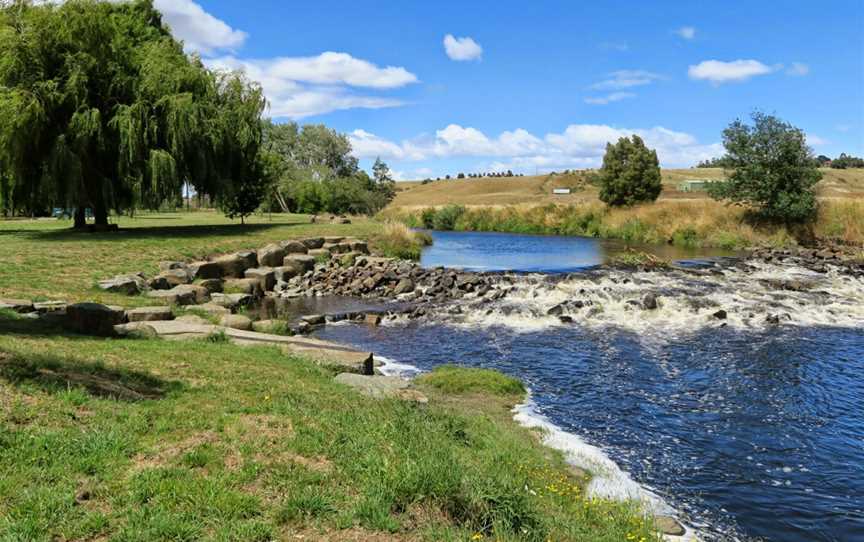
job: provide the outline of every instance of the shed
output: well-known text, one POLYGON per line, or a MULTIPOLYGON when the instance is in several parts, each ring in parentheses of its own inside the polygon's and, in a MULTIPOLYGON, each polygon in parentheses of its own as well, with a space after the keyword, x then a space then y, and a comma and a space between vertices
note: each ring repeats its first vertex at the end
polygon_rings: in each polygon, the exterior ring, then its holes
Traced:
POLYGON ((553 190, 553 194, 558 195, 567 195, 571 193, 571 189, 569 188, 554 188, 553 190))

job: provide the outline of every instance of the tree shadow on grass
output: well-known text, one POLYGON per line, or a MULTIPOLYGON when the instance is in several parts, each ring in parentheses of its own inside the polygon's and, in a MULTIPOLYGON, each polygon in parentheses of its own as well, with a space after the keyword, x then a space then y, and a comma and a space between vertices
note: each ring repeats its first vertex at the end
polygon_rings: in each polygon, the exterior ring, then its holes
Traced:
MULTIPOLYGON (((0 350, 0 377, 16 386, 25 383, 32 383, 51 393, 62 391, 72 388, 82 388, 93 396, 131 402, 162 398, 168 393, 183 388, 182 382, 164 380, 142 372, 125 369, 109 369, 100 364, 71 357, 23 353, 0 350)), ((0 335, 23 336, 34 338, 58 338, 89 340, 94 338, 67 333, 60 327, 36 320, 16 317, 0 312, 0 335)))
POLYGON ((100 364, 77 359, 50 355, 37 355, 0 351, 0 377, 16 386, 27 383, 34 384, 49 393, 55 393, 74 388, 82 389, 94 397, 107 398, 127 402, 161 399, 170 392, 182 389, 181 382, 164 380, 145 373, 124 369, 109 369, 100 364))
POLYGON ((162 225, 151 227, 125 227, 113 232, 101 232, 91 233, 67 229, 41 230, 15 229, 8 229, 0 230, 0 238, 4 235, 18 235, 37 241, 49 242, 133 240, 146 239, 188 239, 237 235, 249 235, 280 227, 291 227, 309 225, 303 222, 277 222, 273 223, 260 224, 194 225, 162 225))

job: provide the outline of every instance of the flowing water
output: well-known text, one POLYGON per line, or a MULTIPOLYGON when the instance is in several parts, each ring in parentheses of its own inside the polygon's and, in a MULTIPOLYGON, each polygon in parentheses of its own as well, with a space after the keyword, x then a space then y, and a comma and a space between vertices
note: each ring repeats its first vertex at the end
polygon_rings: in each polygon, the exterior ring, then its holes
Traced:
MULTIPOLYGON (((547 443, 566 452, 569 461, 599 473, 589 489, 600 495, 637 498, 659 511, 673 509, 706 540, 846 541, 864 540, 864 281, 829 267, 827 274, 778 265, 715 266, 659 272, 593 271, 565 274, 551 273, 594 266, 620 247, 590 240, 498 235, 436 234, 436 243, 423 258, 424 264, 531 272, 513 275, 510 294, 500 301, 463 300, 455 310, 442 309, 435 317, 413 321, 398 319, 378 328, 350 324, 325 327, 319 336, 367 348, 392 361, 389 369, 428 370, 448 361, 498 369, 523 379, 531 388, 531 401, 516 412, 517 421, 550 429, 547 443), (645 308, 646 294, 657 297, 658 308, 645 308), (794 284, 793 290, 778 288, 777 283, 794 284), (558 315, 570 316, 563 324, 558 315)), ((709 262, 714 254, 690 254, 676 256, 709 262)))

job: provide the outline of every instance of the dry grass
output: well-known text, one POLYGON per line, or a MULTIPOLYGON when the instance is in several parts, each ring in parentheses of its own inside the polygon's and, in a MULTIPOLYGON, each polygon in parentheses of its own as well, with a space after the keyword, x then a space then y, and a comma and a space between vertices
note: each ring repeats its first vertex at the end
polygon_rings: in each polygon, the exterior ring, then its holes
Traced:
POLYGON ((422 248, 432 243, 431 237, 426 233, 413 231, 401 222, 390 221, 385 223, 381 231, 371 238, 372 246, 375 251, 389 257, 415 260, 419 260, 422 248))
MULTIPOLYGON (((563 204, 575 204, 597 201, 597 188, 573 183, 573 176, 557 175, 540 175, 523 177, 450 180, 435 181, 424 185, 416 182, 399 183, 399 192, 390 207, 411 210, 425 207, 452 204, 472 206, 544 205, 552 203, 563 204), (574 190, 570 195, 556 196, 552 194, 552 188, 566 187, 574 190)), ((818 186, 820 198, 839 198, 864 199, 864 169, 822 169, 823 179, 818 186)), ((703 200, 708 199, 704 192, 681 192, 677 190, 679 183, 686 179, 724 179, 724 172, 721 168, 663 169, 662 176, 664 191, 659 200, 703 200)))

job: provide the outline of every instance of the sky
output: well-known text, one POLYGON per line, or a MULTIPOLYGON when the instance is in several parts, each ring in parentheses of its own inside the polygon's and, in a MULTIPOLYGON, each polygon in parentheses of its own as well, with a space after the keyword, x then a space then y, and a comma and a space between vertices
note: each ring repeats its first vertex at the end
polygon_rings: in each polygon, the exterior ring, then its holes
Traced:
POLYGON ((724 2, 692 1, 623 2, 526 1, 418 2, 392 1, 154 0, 176 37, 214 69, 244 69, 249 77, 261 83, 269 102, 268 116, 279 122, 321 123, 349 135, 355 153, 367 170, 379 155, 401 179, 418 179, 473 172, 509 170, 529 174, 600 166, 606 143, 636 132, 656 151, 663 167, 686 167, 722 154, 722 130, 736 118, 747 119, 754 110, 774 114, 804 130, 815 153, 833 157, 842 152, 864 156, 864 0, 759 2, 730 0, 724 2))

